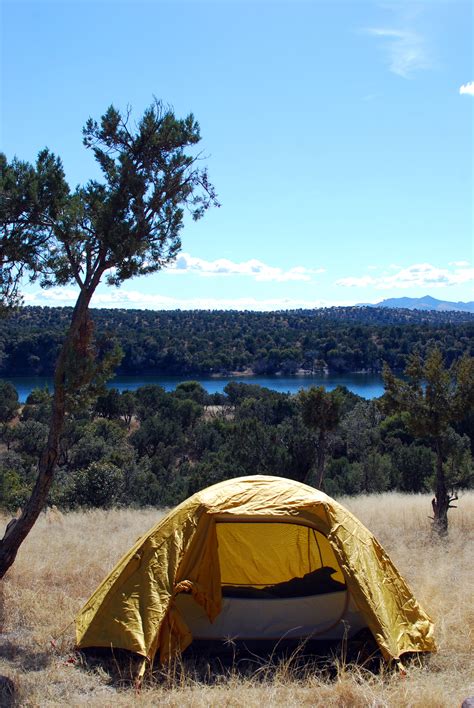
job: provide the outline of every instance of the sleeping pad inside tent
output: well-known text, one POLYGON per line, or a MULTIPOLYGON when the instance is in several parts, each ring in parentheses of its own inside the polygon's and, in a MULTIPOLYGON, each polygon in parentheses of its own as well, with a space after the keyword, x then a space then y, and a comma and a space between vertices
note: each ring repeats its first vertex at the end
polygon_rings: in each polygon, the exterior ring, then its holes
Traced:
POLYGON ((432 623, 376 539, 348 510, 320 491, 294 481, 278 477, 256 476, 228 480, 203 490, 182 503, 145 534, 120 561, 87 602, 76 620, 77 648, 102 647, 132 651, 152 662, 157 654, 162 663, 183 650, 194 640, 337 640, 354 637, 363 627, 371 631, 385 659, 398 659, 404 652, 427 652, 435 650, 432 623))

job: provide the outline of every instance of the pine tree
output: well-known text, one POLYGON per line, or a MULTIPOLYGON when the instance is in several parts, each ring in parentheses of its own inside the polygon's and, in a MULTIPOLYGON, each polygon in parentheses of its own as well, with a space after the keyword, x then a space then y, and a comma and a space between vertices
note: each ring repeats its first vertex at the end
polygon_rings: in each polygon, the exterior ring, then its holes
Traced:
POLYGON ((40 151, 35 165, 13 159, 9 164, 5 155, 0 155, 0 298, 4 308, 16 306, 20 299, 20 282, 26 273, 44 287, 76 284, 79 294, 55 369, 52 411, 48 440, 39 460, 37 478, 32 494, 19 519, 10 524, 0 546, 0 578, 14 561, 18 549, 34 524, 46 501, 55 471, 59 442, 66 416, 79 394, 86 392, 98 375, 89 310, 90 300, 101 280, 117 286, 133 277, 157 272, 172 262, 181 248, 180 234, 186 209, 198 220, 210 206, 218 204, 205 168, 198 166, 200 156, 191 150, 200 140, 199 125, 191 114, 181 120, 156 100, 144 113, 136 126, 131 126, 130 111, 123 114, 111 105, 99 122, 89 119, 83 131, 83 144, 93 152, 102 172, 102 181, 92 180, 72 191, 67 183, 61 160, 47 149, 40 151))

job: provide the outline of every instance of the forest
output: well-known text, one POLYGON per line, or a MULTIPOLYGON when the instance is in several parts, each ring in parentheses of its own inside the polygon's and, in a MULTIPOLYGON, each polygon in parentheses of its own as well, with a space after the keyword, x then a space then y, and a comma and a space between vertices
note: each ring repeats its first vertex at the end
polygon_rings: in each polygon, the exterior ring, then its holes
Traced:
MULTIPOLYGON (((190 377, 202 375, 247 372, 258 374, 294 374, 299 371, 342 373, 361 371, 380 373, 385 362, 396 372, 405 369, 408 355, 416 349, 423 357, 433 345, 439 348, 448 366, 463 353, 474 354, 474 315, 461 312, 426 312, 403 309, 374 308, 368 307, 343 307, 281 312, 197 311, 162 311, 103 309, 91 310, 98 348, 110 346, 110 339, 117 342, 121 351, 121 360, 116 370, 117 374, 151 374, 190 377)), ((0 319, 0 376, 8 377, 23 375, 51 375, 71 316, 72 308, 24 307, 5 319, 0 319)))
MULTIPOLYGON (((387 392, 382 398, 368 401, 341 387, 329 393, 318 387, 296 395, 283 394, 255 385, 231 382, 222 394, 208 394, 198 382, 187 381, 170 393, 155 385, 147 385, 135 392, 104 391, 88 406, 74 412, 67 421, 61 437, 57 473, 47 502, 62 509, 126 506, 172 506, 196 491, 221 480, 243 475, 258 474, 278 475, 321 487, 332 496, 386 491, 423 492, 434 488, 436 452, 429 434, 422 434, 410 425, 409 411, 392 411, 387 392)), ((13 512, 25 503, 36 477, 37 461, 48 435, 51 398, 47 390, 35 389, 21 409, 13 385, 2 381, 0 388, 1 450, 0 455, 0 506, 13 512)), ((473 463, 474 417, 472 405, 467 405, 443 432, 443 468, 449 488, 468 488, 474 485, 473 463)))

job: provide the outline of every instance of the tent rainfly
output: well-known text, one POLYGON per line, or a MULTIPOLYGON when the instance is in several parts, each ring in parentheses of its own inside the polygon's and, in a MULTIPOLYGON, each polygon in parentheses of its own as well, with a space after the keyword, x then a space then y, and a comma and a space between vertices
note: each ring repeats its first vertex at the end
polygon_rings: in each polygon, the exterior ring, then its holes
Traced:
POLYGON ((158 653, 161 662, 165 662, 188 646, 194 639, 261 639, 298 638, 337 639, 349 631, 349 638, 364 626, 370 630, 386 660, 398 660, 405 652, 430 652, 435 650, 432 621, 423 610, 383 549, 371 533, 344 507, 323 493, 303 484, 283 478, 259 475, 228 480, 197 493, 178 506, 142 537, 119 562, 90 598, 76 619, 77 648, 81 649, 102 647, 129 650, 152 662, 158 653))

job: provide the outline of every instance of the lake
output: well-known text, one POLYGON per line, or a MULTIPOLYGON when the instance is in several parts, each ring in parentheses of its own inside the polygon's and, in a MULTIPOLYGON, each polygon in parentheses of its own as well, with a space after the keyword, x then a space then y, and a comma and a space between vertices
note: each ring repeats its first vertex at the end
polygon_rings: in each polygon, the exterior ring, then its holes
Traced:
MULTIPOLYGON (((295 394, 300 390, 315 386, 324 386, 327 390, 331 390, 340 385, 346 386, 349 390, 367 399, 371 399, 381 396, 384 391, 381 375, 358 373, 336 374, 305 376, 264 376, 196 377, 136 376, 117 376, 106 385, 110 388, 116 388, 120 391, 129 390, 135 390, 146 384, 158 384, 168 391, 174 390, 178 384, 185 380, 197 380, 209 393, 222 392, 228 382, 239 382, 264 386, 276 391, 295 394)), ((24 403, 31 389, 47 387, 52 391, 52 377, 19 377, 3 379, 10 381, 17 389, 20 402, 24 403)))

